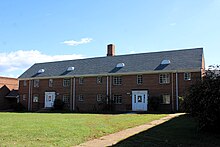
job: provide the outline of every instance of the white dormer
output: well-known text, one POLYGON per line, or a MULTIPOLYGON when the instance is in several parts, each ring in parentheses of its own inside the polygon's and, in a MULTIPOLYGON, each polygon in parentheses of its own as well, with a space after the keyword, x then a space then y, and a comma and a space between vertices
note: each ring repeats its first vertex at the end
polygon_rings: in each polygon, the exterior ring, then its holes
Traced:
POLYGON ((68 67, 66 71, 72 71, 76 68, 73 67, 68 67))
POLYGON ((125 64, 123 63, 119 63, 115 66, 118 68, 121 68, 125 66, 125 64))
POLYGON ((39 69, 37 73, 40 74, 45 72, 45 69, 40 69, 40 71, 39 69))
POLYGON ((170 60, 165 59, 161 61, 162 66, 163 65, 167 65, 171 63, 170 60))

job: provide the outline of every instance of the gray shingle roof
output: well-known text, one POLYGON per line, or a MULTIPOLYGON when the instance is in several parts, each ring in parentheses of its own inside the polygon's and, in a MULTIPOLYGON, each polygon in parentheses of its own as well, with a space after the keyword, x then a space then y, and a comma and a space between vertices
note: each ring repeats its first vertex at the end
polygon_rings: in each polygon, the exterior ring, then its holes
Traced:
POLYGON ((193 49, 189 49, 168 51, 156 52, 135 54, 114 56, 111 56, 92 58, 73 60, 42 63, 37 63, 32 66, 19 77, 20 79, 31 78, 47 77, 70 76, 79 76, 92 75, 119 74, 132 73, 156 71, 184 70, 200 70, 202 66, 203 48, 197 48, 193 49), (171 63, 168 65, 161 65, 160 62, 165 59, 170 60, 171 63), (126 65, 122 68, 116 68, 117 63, 123 63, 126 65), (74 70, 68 72, 66 71, 68 67, 74 67, 74 70), (38 75, 37 73, 40 69, 44 69, 46 71, 38 75))

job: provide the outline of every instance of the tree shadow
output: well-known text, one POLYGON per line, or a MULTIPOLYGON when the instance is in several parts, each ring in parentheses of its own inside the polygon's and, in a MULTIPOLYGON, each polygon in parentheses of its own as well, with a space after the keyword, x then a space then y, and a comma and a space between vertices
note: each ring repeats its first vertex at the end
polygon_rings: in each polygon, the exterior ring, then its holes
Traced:
POLYGON ((137 134, 130 137, 117 143, 117 144, 113 145, 113 147, 119 147, 123 146, 130 147, 140 147, 144 146, 157 147, 172 147, 179 146, 177 147, 194 146, 209 147, 216 146, 220 146, 220 134, 208 133, 203 132, 199 132, 197 128, 197 123, 193 118, 188 115, 183 115, 178 117, 177 117, 170 120, 162 124, 156 126, 152 128, 137 134))

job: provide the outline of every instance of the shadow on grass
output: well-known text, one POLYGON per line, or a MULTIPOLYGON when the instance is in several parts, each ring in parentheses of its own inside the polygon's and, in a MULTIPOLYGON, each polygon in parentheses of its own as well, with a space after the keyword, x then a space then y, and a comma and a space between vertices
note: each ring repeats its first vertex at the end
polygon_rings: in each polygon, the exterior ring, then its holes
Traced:
POLYGON ((181 147, 192 146, 209 147, 220 146, 220 134, 216 134, 201 132, 198 131, 196 121, 191 117, 187 115, 183 115, 178 117, 177 117, 170 120, 160 125, 159 125, 147 130, 121 141, 115 145, 112 146, 115 147, 121 147, 119 146, 134 147, 149 146, 162 147, 166 146, 169 147, 176 146, 181 147))

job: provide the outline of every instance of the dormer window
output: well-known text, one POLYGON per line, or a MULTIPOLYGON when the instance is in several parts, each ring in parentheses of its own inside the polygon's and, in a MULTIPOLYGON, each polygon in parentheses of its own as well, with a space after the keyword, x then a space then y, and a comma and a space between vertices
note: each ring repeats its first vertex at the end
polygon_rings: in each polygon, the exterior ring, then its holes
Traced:
POLYGON ((66 71, 68 71, 69 72, 74 70, 76 68, 72 67, 68 67, 66 71))
POLYGON ((118 68, 121 68, 125 66, 125 63, 119 63, 115 66, 118 68))
POLYGON ((162 66, 163 65, 167 65, 171 63, 171 61, 166 59, 165 59, 161 61, 162 66))
POLYGON ((40 71, 39 69, 37 73, 40 74, 45 72, 45 69, 40 69, 40 71))

